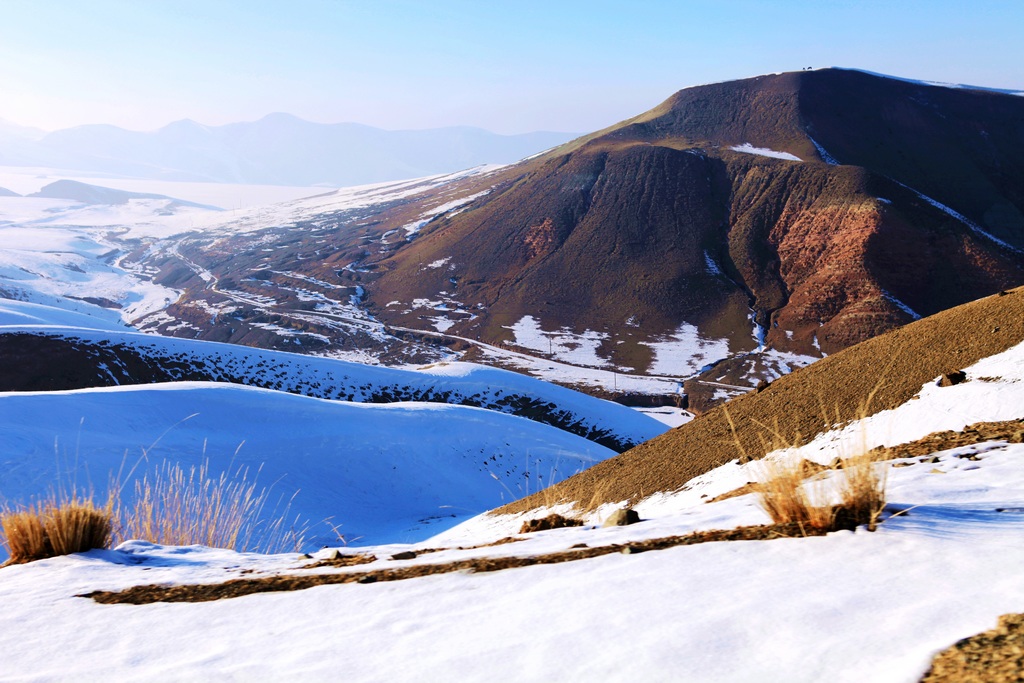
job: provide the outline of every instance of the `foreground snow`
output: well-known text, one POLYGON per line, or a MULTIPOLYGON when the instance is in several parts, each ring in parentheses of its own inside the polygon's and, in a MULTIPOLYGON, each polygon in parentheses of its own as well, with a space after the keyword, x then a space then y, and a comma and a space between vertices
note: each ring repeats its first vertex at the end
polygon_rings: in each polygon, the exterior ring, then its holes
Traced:
MULTIPOLYGON (((132 542, 116 549, 0 569, 0 651, 4 651, 4 675, 15 681, 79 677, 126 680, 275 680, 304 677, 320 680, 484 680, 915 681, 925 672, 933 654, 965 636, 990 628, 1001 613, 1024 611, 1024 546, 1018 542, 1024 529, 1024 445, 992 442, 902 461, 888 468, 890 509, 909 510, 884 522, 877 532, 842 532, 814 538, 711 543, 485 573, 454 572, 392 582, 335 585, 202 603, 101 605, 76 594, 146 584, 203 583, 281 573, 355 571, 420 563, 438 564, 474 556, 538 555, 584 543, 591 547, 768 521, 750 495, 705 504, 709 496, 745 482, 753 471, 734 463, 709 473, 682 492, 649 498, 640 508, 645 521, 629 527, 559 529, 531 535, 518 542, 470 550, 448 549, 401 561, 387 559, 398 550, 484 543, 509 532, 516 518, 481 517, 418 544, 358 548, 379 558, 375 563, 343 570, 305 569, 298 555, 258 556, 195 547, 175 548, 132 542)), ((1024 416, 1024 383, 1017 378, 1024 359, 1024 344, 966 370, 970 381, 954 387, 924 389, 893 424, 938 412, 926 430, 977 420, 1024 416), (979 386, 996 391, 999 401, 966 400, 979 386)), ((837 432, 832 455, 841 455, 837 432)))

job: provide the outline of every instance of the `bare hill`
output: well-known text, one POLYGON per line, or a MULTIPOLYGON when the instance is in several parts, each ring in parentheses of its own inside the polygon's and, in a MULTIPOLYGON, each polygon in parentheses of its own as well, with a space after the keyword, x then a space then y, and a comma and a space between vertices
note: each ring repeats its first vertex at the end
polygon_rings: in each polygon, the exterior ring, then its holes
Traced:
POLYGON ((426 227, 418 239, 391 251, 376 265, 382 274, 367 290, 382 319, 413 327, 419 315, 415 307, 394 304, 447 294, 475 311, 473 319, 454 319, 454 331, 492 341, 510 340, 509 326, 527 314, 538 318, 545 329, 601 330, 613 338, 600 350, 625 366, 645 368, 652 353, 637 341, 671 333, 682 323, 694 325, 705 339, 727 339, 731 353, 754 350, 749 317, 753 315, 774 348, 810 354, 835 351, 921 317, 1024 282, 1024 171, 1019 126, 1024 114, 1024 99, 1004 94, 929 86, 842 69, 770 76, 685 89, 647 113, 564 146, 506 172, 490 193, 462 212, 426 227), (425 268, 442 260, 446 268, 425 268))

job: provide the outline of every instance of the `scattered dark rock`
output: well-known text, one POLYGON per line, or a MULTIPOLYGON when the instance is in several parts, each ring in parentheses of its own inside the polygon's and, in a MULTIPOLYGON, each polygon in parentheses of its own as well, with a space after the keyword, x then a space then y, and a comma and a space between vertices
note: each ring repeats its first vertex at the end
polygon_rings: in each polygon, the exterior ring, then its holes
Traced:
POLYGON ((391 556, 391 560, 409 560, 417 558, 417 553, 412 551, 402 551, 391 556))
POLYGON ((336 551, 327 558, 306 566, 308 568, 331 567, 345 567, 371 563, 377 560, 376 556, 369 554, 344 554, 336 551))

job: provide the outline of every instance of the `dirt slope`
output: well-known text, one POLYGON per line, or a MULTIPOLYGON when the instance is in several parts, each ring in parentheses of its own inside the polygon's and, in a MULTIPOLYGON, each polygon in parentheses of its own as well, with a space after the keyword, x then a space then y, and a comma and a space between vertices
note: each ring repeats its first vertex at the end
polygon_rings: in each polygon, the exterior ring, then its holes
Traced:
POLYGON ((773 433, 787 443, 804 443, 835 423, 855 419, 865 408, 865 399, 874 393, 866 413, 870 414, 901 405, 917 393, 922 385, 947 372, 958 370, 1024 341, 1024 288, 1018 288, 936 314, 837 353, 778 380, 763 391, 737 398, 674 430, 593 467, 541 493, 501 508, 497 512, 526 511, 553 499, 576 501, 583 506, 595 499, 604 502, 638 499, 659 491, 676 491, 687 481, 745 453, 749 457, 761 457, 777 443, 773 433))

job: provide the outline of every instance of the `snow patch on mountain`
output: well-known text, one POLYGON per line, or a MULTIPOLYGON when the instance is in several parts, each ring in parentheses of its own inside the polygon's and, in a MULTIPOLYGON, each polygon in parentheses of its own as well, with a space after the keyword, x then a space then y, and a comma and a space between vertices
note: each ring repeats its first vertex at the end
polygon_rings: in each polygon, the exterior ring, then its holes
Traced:
POLYGON ((653 374, 686 377, 692 376, 711 363, 729 356, 728 340, 708 338, 701 335, 696 327, 687 323, 682 323, 676 331, 657 341, 644 341, 640 343, 651 348, 654 353, 654 358, 648 371, 653 374))
POLYGON ((576 334, 566 327, 554 332, 542 330, 540 321, 531 315, 526 315, 513 325, 505 327, 513 332, 514 336, 513 344, 519 347, 546 354, 560 361, 586 367, 605 367, 611 365, 610 361, 599 356, 597 350, 609 336, 605 333, 588 330, 576 334))
POLYGON ((755 147, 750 142, 730 147, 732 151, 748 154, 799 162, 803 160, 798 157, 788 152, 777 151, 767 148, 755 147))

